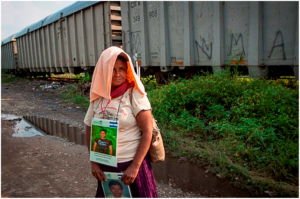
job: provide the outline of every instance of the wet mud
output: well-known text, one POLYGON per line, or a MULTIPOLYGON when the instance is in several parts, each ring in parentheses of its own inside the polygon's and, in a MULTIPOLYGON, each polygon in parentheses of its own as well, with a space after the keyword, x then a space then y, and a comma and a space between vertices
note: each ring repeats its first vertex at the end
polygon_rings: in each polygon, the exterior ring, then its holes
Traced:
POLYGON ((172 158, 170 154, 166 154, 166 158, 164 162, 152 164, 156 180, 162 183, 167 184, 173 187, 178 188, 185 192, 192 192, 195 194, 200 194, 206 197, 250 197, 253 196, 249 193, 240 189, 234 187, 230 185, 230 181, 221 179, 207 170, 195 164, 184 159, 183 160, 172 158))
MULTIPOLYGON (((181 189, 182 191, 202 195, 205 197, 252 197, 249 193, 231 186, 230 181, 226 180, 222 180, 215 175, 193 163, 188 161, 183 158, 179 159, 173 158, 168 154, 166 154, 166 158, 164 162, 152 164, 153 169, 155 174, 156 181, 175 188, 181 189)), ((14 137, 22 137, 43 136, 48 135, 39 129, 41 129, 38 122, 32 124, 27 121, 22 117, 10 114, 2 114, 1 116, 2 120, 13 120, 16 122, 14 128, 14 134, 11 135, 14 137), (33 125, 37 125, 39 128, 37 128, 33 125)), ((44 131, 49 133, 49 129, 44 131)), ((56 136, 63 137, 63 136, 56 135, 56 136)))

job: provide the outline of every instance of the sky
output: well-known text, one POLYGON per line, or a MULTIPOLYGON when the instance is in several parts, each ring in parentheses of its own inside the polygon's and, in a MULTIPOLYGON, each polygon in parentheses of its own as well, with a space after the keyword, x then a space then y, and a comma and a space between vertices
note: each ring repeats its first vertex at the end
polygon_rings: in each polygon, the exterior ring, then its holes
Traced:
POLYGON ((1 41, 16 33, 20 31, 26 27, 66 7, 72 4, 77 1, 1 1, 1 41))

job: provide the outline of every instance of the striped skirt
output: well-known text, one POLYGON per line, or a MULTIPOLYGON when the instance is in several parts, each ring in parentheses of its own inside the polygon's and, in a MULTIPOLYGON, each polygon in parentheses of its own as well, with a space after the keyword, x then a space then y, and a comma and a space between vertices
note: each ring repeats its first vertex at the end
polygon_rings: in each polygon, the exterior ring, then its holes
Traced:
MULTIPOLYGON (((131 191, 132 197, 145 198, 156 198, 158 197, 154 175, 148 155, 147 155, 143 161, 141 165, 137 176, 133 184, 130 185, 130 189, 131 191)), ((100 165, 103 172, 115 172, 119 173, 122 171, 126 170, 126 168, 130 165, 132 161, 128 161, 130 162, 118 163, 117 166, 119 167, 112 167, 104 165, 100 165)), ((105 196, 100 181, 98 181, 98 186, 96 196, 96 198, 101 197, 99 198, 104 198, 105 196)))

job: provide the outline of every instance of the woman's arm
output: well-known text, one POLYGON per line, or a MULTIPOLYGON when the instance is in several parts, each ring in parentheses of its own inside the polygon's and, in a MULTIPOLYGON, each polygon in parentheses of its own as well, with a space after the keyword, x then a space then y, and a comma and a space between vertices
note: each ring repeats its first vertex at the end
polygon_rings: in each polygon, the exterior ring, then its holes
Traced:
POLYGON ((149 149, 152 137, 153 126, 153 122, 152 115, 150 110, 142 110, 144 111, 140 111, 136 117, 137 121, 139 125, 142 130, 142 134, 140 142, 133 160, 130 166, 125 170, 121 179, 123 183, 128 185, 133 183, 138 173, 140 166, 146 155, 149 149))
MULTIPOLYGON (((91 171, 94 177, 100 181, 103 182, 103 181, 107 181, 107 177, 105 175, 102 171, 100 165, 96 163, 91 161, 91 171)), ((89 154, 90 152, 90 139, 91 127, 86 125, 86 141, 89 154)))

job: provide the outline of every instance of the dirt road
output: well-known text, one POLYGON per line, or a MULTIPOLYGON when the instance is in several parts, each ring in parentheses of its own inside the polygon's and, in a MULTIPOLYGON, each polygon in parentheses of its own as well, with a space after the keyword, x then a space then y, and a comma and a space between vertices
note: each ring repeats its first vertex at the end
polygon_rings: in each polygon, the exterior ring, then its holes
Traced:
MULTIPOLYGON (((2 177, 1 184, 1 197, 94 197, 96 190, 96 181, 90 173, 90 164, 87 150, 85 146, 76 145, 58 137, 52 136, 18 137, 13 137, 15 121, 10 121, 1 119, 1 173, 2 177)), ((46 89, 42 90, 41 85, 45 85, 46 81, 31 81, 25 79, 13 84, 1 84, 1 109, 2 113, 13 114, 20 116, 31 115, 41 116, 53 119, 58 119, 63 122, 80 128, 84 130, 83 120, 85 115, 85 111, 74 104, 70 104, 62 103, 57 94, 65 89, 66 85, 53 89, 46 89)), ((185 193, 180 190, 157 182, 159 197, 202 197, 191 193, 185 193)))

